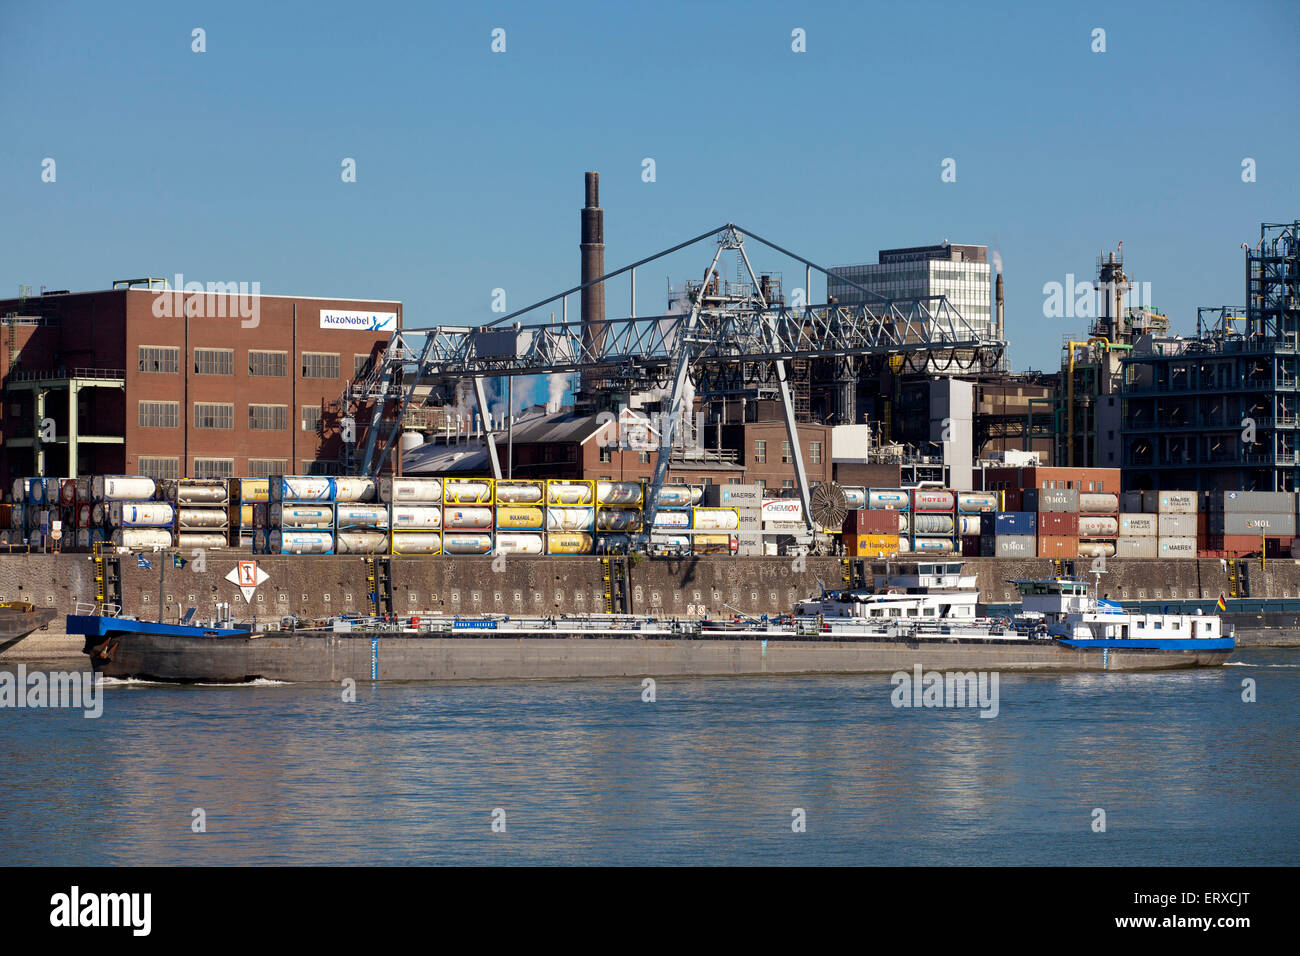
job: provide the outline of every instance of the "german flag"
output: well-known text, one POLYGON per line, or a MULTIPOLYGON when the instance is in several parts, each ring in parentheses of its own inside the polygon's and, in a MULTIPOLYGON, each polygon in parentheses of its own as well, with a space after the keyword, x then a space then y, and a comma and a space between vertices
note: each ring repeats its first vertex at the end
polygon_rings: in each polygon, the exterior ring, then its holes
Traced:
POLYGON ((1222 591, 1216 603, 1217 609, 1221 611, 1226 611, 1226 601, 1225 596, 1222 591))

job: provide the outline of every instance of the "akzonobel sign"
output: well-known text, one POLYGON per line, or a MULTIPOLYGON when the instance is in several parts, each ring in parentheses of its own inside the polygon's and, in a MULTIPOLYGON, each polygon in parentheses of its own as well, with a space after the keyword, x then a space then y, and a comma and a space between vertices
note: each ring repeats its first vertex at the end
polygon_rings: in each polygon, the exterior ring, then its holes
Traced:
POLYGON ((320 314, 320 329, 341 329, 363 331, 392 332, 397 330, 397 314, 388 312, 369 312, 329 310, 321 309, 320 314))

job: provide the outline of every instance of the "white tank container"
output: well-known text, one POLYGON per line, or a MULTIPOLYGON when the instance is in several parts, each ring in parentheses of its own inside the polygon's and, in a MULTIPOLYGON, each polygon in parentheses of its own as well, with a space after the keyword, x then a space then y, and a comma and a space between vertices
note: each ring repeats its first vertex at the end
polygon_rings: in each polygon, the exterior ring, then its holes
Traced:
POLYGON ((998 496, 996 492, 986 491, 976 491, 974 492, 959 492, 957 496, 957 510, 964 514, 991 513, 997 511, 998 501, 998 496))
POLYGON ((173 545, 173 534, 168 530, 160 528, 117 528, 112 531, 111 540, 114 546, 129 548, 167 548, 173 545))
POLYGON ((659 507, 683 507, 691 505, 694 499, 693 489, 684 485, 662 486, 658 498, 659 507))
POLYGON ((488 480, 472 481, 450 479, 444 482, 444 504, 490 504, 492 500, 492 485, 488 480))
POLYGON ((862 510, 867 508, 868 494, 868 490, 864 487, 842 487, 849 510, 862 510))
POLYGON ((227 535, 210 531, 206 532, 200 531, 190 532, 182 531, 177 534, 177 547, 184 550, 191 549, 219 549, 228 547, 227 535))
POLYGON ((221 507, 190 507, 182 506, 177 509, 178 516, 177 520, 179 529, 183 531, 225 528, 228 523, 227 511, 221 507))
POLYGON ((610 531, 623 532, 640 530, 643 518, 642 513, 639 509, 631 508, 601 508, 597 514, 597 529, 603 531, 610 531))
POLYGON ((441 478, 404 477, 400 478, 385 477, 380 479, 378 492, 380 501, 395 503, 416 503, 423 502, 441 504, 443 497, 443 483, 441 478))
POLYGON ((395 531, 392 535, 392 550, 395 555, 417 555, 442 554, 442 536, 440 532, 395 531))
POLYGON ((407 506, 394 504, 391 511, 391 526, 394 531, 436 531, 442 528, 443 509, 437 505, 407 506))
POLYGON ((153 501, 114 501, 108 503, 108 523, 117 527, 169 527, 175 522, 176 512, 174 506, 167 502, 153 501))
POLYGON ((341 554, 359 554, 382 553, 388 550, 388 536, 386 532, 374 530, 352 530, 338 532, 335 541, 335 552, 341 554))
POLYGON ((910 510, 911 502, 910 493, 904 489, 870 489, 868 493, 868 510, 910 510))
POLYGON ((655 513, 654 528, 659 529, 689 528, 691 512, 684 510, 675 510, 661 509, 655 513))
POLYGON ((490 530, 493 526, 493 509, 489 507, 456 507, 448 506, 443 509, 442 521, 444 529, 448 531, 475 530, 490 530))
POLYGON ((1084 514, 1097 514, 1110 515, 1119 513, 1119 495, 1111 493, 1097 493, 1080 493, 1079 498, 1079 513, 1084 514))
POLYGON ((325 530, 333 528, 334 513, 332 506, 290 502, 270 504, 268 512, 268 524, 273 528, 277 527, 304 530, 325 530))
POLYGON ((617 481, 597 481, 597 498, 602 505, 614 506, 639 505, 642 501, 642 487, 639 482, 617 481))
POLYGON ((334 538, 332 533, 324 531, 314 530, 286 529, 282 530, 273 530, 268 533, 269 550, 273 553, 290 554, 328 554, 333 551, 334 538))
POLYGON ((913 537, 912 542, 912 551, 920 553, 951 553, 954 549, 952 538, 942 537, 913 537))
POLYGON ((374 502, 377 497, 377 483, 374 478, 364 477, 348 476, 334 478, 335 488, 334 501, 339 502, 374 502))
POLYGON ((336 506, 336 527, 341 531, 347 529, 387 529, 389 516, 387 507, 383 505, 341 503, 336 506))
POLYGON ((593 531, 595 527, 595 513, 593 508, 563 507, 557 507, 551 506, 546 509, 546 531, 551 532, 578 532, 593 531))
POLYGON ((1119 520, 1117 516, 1096 515, 1081 515, 1078 520, 1078 534, 1081 538, 1086 537, 1108 537, 1117 535, 1119 528, 1119 520))
POLYGON ((575 482, 549 481, 547 486, 548 503, 552 504, 573 506, 594 504, 594 491, 590 482, 575 482))
POLYGON ((212 480, 183 480, 164 482, 165 498, 179 504, 224 505, 229 501, 229 491, 226 481, 218 479, 212 480))
POLYGON ((271 501, 288 501, 327 502, 333 500, 335 489, 334 478, 327 476, 281 476, 270 480, 269 495, 271 501))
POLYGON ((27 496, 27 478, 14 478, 11 483, 11 496, 14 502, 16 503, 25 501, 27 496))
POLYGON ((519 533, 497 533, 495 541, 495 553, 499 555, 540 555, 544 552, 543 536, 539 533, 535 534, 519 533))
POLYGON ((154 479, 142 476, 93 476, 91 487, 91 497, 98 501, 117 500, 144 500, 154 498, 157 488, 154 479))
POLYGON ((544 486, 542 481, 500 480, 495 483, 496 501, 500 504, 541 504, 544 499, 544 486))
POLYGON ((721 508, 694 508, 693 512, 692 527, 697 530, 714 531, 730 531, 739 529, 739 515, 735 509, 721 508))
POLYGON ((964 536, 969 535, 979 535, 981 532, 981 519, 979 514, 966 514, 959 517, 959 534, 964 536))
POLYGON ((913 535, 951 535, 954 530, 954 520, 951 515, 923 513, 913 513, 911 524, 913 535))
POLYGON ((955 495, 952 491, 926 488, 917 488, 912 493, 913 511, 944 512, 951 512, 955 509, 956 501, 955 495))
POLYGON ((492 535, 484 533, 473 533, 448 531, 442 535, 442 543, 443 553, 451 555, 480 555, 490 553, 492 546, 492 535))
POLYGON ((1080 558, 1114 557, 1116 552, 1116 543, 1112 541, 1081 541, 1078 546, 1078 554, 1080 558))

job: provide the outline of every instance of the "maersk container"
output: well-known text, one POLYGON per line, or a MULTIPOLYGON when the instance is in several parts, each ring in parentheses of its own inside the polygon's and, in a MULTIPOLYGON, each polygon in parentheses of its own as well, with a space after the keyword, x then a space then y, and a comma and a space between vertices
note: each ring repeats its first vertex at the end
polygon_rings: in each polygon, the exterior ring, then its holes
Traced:
POLYGON ((1195 537, 1170 537, 1157 539, 1157 557, 1162 558, 1197 558, 1197 545, 1195 537))
POLYGON ((179 531, 176 537, 176 546, 182 550, 195 549, 220 549, 228 547, 229 543, 225 534, 212 531, 179 531))
POLYGON ((154 498, 158 487, 154 479, 143 476, 92 476, 91 497, 97 501, 126 500, 145 500, 154 498))
POLYGON ((495 540, 495 553, 499 555, 541 555, 544 551, 543 535, 539 533, 530 534, 526 533, 497 533, 495 540))
POLYGON ((267 522, 269 527, 303 530, 332 530, 334 526, 334 509, 330 504, 290 503, 278 502, 268 506, 267 522))
POLYGON ((910 510, 911 504, 911 497, 909 491, 905 489, 878 489, 874 488, 867 491, 867 507, 871 510, 910 510))
POLYGON ((1198 515, 1193 513, 1167 513, 1157 514, 1157 533, 1159 537, 1195 537, 1197 533, 1198 515))
POLYGON ((224 505, 230 500, 229 488, 226 479, 185 479, 162 481, 162 496, 168 500, 181 505, 224 505))
POLYGON ((981 516, 981 534, 997 536, 1035 536, 1037 532, 1037 516, 1036 512, 1012 511, 981 516))
POLYGON ((911 530, 913 535, 951 535, 954 530, 954 516, 942 514, 930 514, 917 512, 912 515, 911 530))
POLYGON ((942 489, 925 489, 919 488, 912 491, 912 511, 951 512, 955 510, 956 502, 956 496, 953 491, 942 489))
POLYGON ((1119 498, 1116 493, 1079 493, 1079 513, 1084 514, 1093 514, 1110 515, 1117 514, 1119 510, 1119 498))
MULTIPOLYGON (((448 531, 442 534, 442 545, 443 553, 451 555, 475 555, 488 554, 492 547, 492 535, 485 533, 472 533, 448 531)), ((407 550, 402 553, 412 553, 407 550)))
POLYGON ((334 501, 351 503, 372 502, 377 501, 377 483, 375 479, 368 477, 336 477, 334 501))
POLYGON ((643 514, 640 509, 632 508, 601 508, 597 513, 597 530, 602 531, 627 532, 636 532, 641 530, 643 518, 643 514))
POLYGON ((1158 515, 1152 514, 1122 512, 1119 517, 1119 535, 1124 536, 1134 537, 1147 536, 1155 536, 1158 532, 1158 515))
POLYGON ((388 503, 422 503, 441 504, 443 499, 443 481, 439 478, 401 478, 385 477, 380 480, 378 492, 380 501, 388 503))
POLYGON ((177 509, 177 524, 179 529, 183 531, 201 531, 211 529, 225 528, 228 524, 228 517, 225 507, 205 507, 182 506, 177 509))
POLYGON ((912 541, 912 551, 916 553, 953 553, 956 549, 956 545, 952 537, 939 537, 913 536, 912 541))
POLYGON ((546 507, 545 529, 549 532, 593 532, 595 528, 595 508, 565 507, 546 507))
POLYGON ((1141 511, 1148 513, 1196 513, 1198 509, 1198 494, 1193 491, 1143 491, 1142 496, 1143 504, 1141 511))
POLYGON ((1087 558, 1103 557, 1107 558, 1114 557, 1116 553, 1116 546, 1114 540, 1080 540, 1078 547, 1078 557, 1087 558))
POLYGON ((745 510, 759 510, 764 494, 764 488, 756 484, 737 484, 735 485, 707 485, 703 487, 701 504, 706 507, 729 507, 745 510))
MULTIPOLYGON (((443 535, 437 531, 394 531, 391 536, 391 550, 394 555, 434 555, 443 553, 443 535)), ((456 538, 481 537, 461 534, 456 538)), ((481 535, 488 538, 488 547, 490 547, 490 537, 481 535)), ((470 553, 487 553, 485 551, 470 553)))
POLYGON ((437 505, 400 505, 394 504, 391 509, 391 528, 395 531, 436 531, 441 529, 443 521, 443 508, 437 505))
POLYGON ((168 548, 173 546, 173 536, 171 531, 163 528, 131 528, 116 528, 112 531, 110 539, 114 546, 119 547, 138 549, 168 548))
MULTIPOLYGON (((590 506, 595 504, 595 496, 594 483, 590 481, 560 480, 547 480, 547 504, 575 506, 590 506)), ((664 500, 661 495, 660 502, 664 500)))
POLYGON ((1118 534, 1119 530, 1118 518, 1114 516, 1091 514, 1089 515, 1080 515, 1077 522, 1077 533, 1082 538, 1099 538, 1112 537, 1118 534))
POLYGON ((998 494, 993 491, 976 491, 974 492, 958 492, 957 497, 957 509, 959 513, 966 514, 993 513, 997 511, 998 505, 998 494))
POLYGON ((114 501, 110 502, 108 506, 107 523, 117 527, 170 527, 175 523, 176 510, 170 503, 155 501, 114 501))
POLYGON ((1078 512, 1078 491, 1074 489, 1025 489, 1023 496, 1024 509, 1041 513, 1048 512, 1078 512))
POLYGON ((660 508, 687 507, 691 506, 695 500, 695 489, 685 485, 662 486, 658 498, 658 504, 660 508))
POLYGON ((1157 537, 1152 534, 1139 536, 1122 536, 1116 539, 1116 551, 1115 556, 1119 558, 1155 558, 1157 554, 1157 537))
POLYGON ((330 476, 303 476, 279 475, 268 478, 268 496, 270 502, 330 502, 334 500, 335 492, 335 479, 330 476))
POLYGON ((332 532, 317 530, 285 529, 273 529, 267 533, 267 548, 271 554, 334 554, 334 537, 332 532))
POLYGON ((739 530, 739 519, 738 512, 733 508, 716 508, 698 507, 693 509, 692 526, 695 530, 712 531, 734 531, 739 530))
POLYGON ((868 489, 861 487, 845 487, 841 487, 846 499, 848 510, 864 510, 868 508, 868 489))
POLYGON ((475 480, 459 480, 447 479, 443 486, 443 500, 445 504, 491 504, 493 496, 493 488, 491 480, 487 479, 475 480))
POLYGON ((387 532, 376 530, 351 530, 338 532, 335 539, 335 549, 338 554, 365 554, 384 553, 389 550, 389 538, 387 532))
POLYGON ((643 488, 639 482, 627 481, 598 481, 596 485, 596 496, 599 504, 607 506, 629 506, 642 504, 643 498, 643 488))
POLYGON ((982 515, 977 513, 960 515, 958 520, 959 526, 959 534, 963 536, 977 536, 980 534, 982 525, 982 515))
POLYGON ((496 521, 498 529, 513 530, 539 530, 543 528, 545 523, 544 509, 540 507, 498 505, 496 513, 496 521))
POLYGON ((461 508, 448 506, 443 509, 442 518, 444 531, 489 530, 493 528, 494 520, 493 509, 489 507, 469 507, 461 508))
POLYGON ((339 531, 358 529, 387 529, 389 525, 389 508, 378 504, 357 504, 341 503, 336 506, 336 526, 339 531))
POLYGON ((540 480, 496 480, 495 485, 496 501, 498 505, 543 504, 545 496, 544 481, 540 480))
POLYGON ((546 548, 548 554, 582 554, 591 553, 594 547, 594 538, 592 534, 566 532, 568 533, 547 533, 546 538, 546 548))

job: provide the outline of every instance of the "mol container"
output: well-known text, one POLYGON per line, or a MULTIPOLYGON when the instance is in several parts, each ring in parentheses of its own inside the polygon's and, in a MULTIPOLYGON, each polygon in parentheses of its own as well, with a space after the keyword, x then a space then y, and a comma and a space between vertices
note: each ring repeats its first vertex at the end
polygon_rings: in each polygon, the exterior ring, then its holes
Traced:
POLYGON ((597 529, 601 531, 624 532, 622 533, 641 531, 643 518, 641 510, 634 508, 602 508, 597 513, 597 529))
POLYGON ((179 504, 202 505, 226 505, 230 499, 230 491, 227 481, 223 479, 187 479, 183 480, 167 480, 162 482, 162 497, 169 501, 179 504))
POLYGON ((413 503, 424 502, 441 504, 443 499, 443 481, 439 478, 401 478, 385 477, 380 480, 378 491, 379 500, 386 503, 413 503))
POLYGON ((1158 515, 1126 512, 1121 512, 1119 516, 1119 532, 1120 536, 1134 537, 1155 536, 1158 532, 1158 515))
POLYGON ((911 528, 913 536, 922 535, 952 535, 954 531, 954 519, 952 515, 942 514, 933 514, 917 512, 911 515, 911 528))
POLYGON ((954 512, 956 505, 956 494, 952 490, 919 488, 912 491, 912 511, 941 512, 954 512))
POLYGON ((225 534, 211 531, 179 531, 176 538, 176 546, 182 550, 193 549, 222 549, 227 548, 229 544, 225 534))
POLYGON ((1079 494, 1079 513, 1084 514, 1091 514, 1112 515, 1119 512, 1119 495, 1112 493, 1105 493, 1091 492, 1079 494))
POLYGON ((443 500, 445 504, 490 504, 493 499, 493 482, 489 479, 467 480, 459 480, 447 479, 443 485, 443 500))
POLYGON ((1099 557, 1110 558, 1116 555, 1116 545, 1114 540, 1080 540, 1078 548, 1078 556, 1082 558, 1095 558, 1099 557))
POLYGON ((1157 538, 1153 535, 1144 535, 1140 536, 1122 536, 1116 539, 1116 547, 1115 556, 1119 558, 1155 558, 1157 554, 1157 538))
POLYGON ((643 488, 639 482, 627 481, 597 481, 596 486, 596 495, 598 503, 604 506, 640 506, 643 502, 643 488))
POLYGON ((377 500, 378 483, 374 478, 349 476, 335 478, 335 495, 334 500, 338 502, 373 502, 377 500))
POLYGON ((721 508, 697 507, 692 510, 692 528, 698 531, 738 531, 740 526, 738 511, 734 508, 721 508))
POLYGON ((1036 558, 1037 546, 1037 537, 1032 534, 1015 535, 981 535, 980 542, 980 556, 1003 558, 1036 558))
POLYGON ((544 553, 543 534, 515 533, 497 533, 495 540, 495 553, 499 555, 540 555, 544 553))
POLYGON ((144 500, 154 498, 158 489, 154 478, 139 476, 93 476, 91 486, 91 497, 96 501, 129 500, 144 500))
MULTIPOLYGON (((507 530, 539 530, 543 528, 545 522, 544 509, 540 507, 512 506, 499 504, 496 511, 496 525, 498 529, 507 530)), ((539 486, 538 490, 539 496, 542 490, 539 486)))
POLYGON ((299 476, 279 475, 268 478, 268 497, 270 502, 302 501, 311 502, 330 502, 334 500, 335 492, 335 479, 330 476, 299 476))
POLYGON ((874 488, 867 491, 867 508, 873 510, 910 510, 911 504, 911 495, 907 489, 884 489, 874 488))
POLYGON ((960 514, 995 513, 998 508, 998 494, 993 491, 980 491, 976 492, 958 492, 957 497, 957 509, 960 514))
POLYGON ((442 529, 443 515, 443 508, 436 505, 400 505, 394 504, 391 509, 391 526, 394 531, 436 531, 442 529))
POLYGON ((1023 502, 1024 510, 1035 511, 1041 514, 1051 512, 1078 513, 1079 493, 1074 489, 1025 489, 1023 496, 1023 502))
POLYGON ((1162 558, 1197 558, 1197 543, 1195 537, 1162 537, 1157 539, 1157 557, 1162 558))
POLYGON ((273 529, 266 534, 268 554, 334 554, 334 536, 330 531, 291 529, 273 529))
POLYGON ((443 553, 450 555, 480 555, 490 553, 492 546, 492 534, 467 532, 447 531, 442 534, 442 543, 443 553))
POLYGON ((469 507, 465 508, 445 507, 442 513, 443 526, 445 531, 491 530, 494 524, 493 510, 488 507, 469 507))
POLYGON ((223 529, 227 527, 228 521, 226 509, 218 507, 192 507, 183 505, 177 508, 177 526, 180 531, 205 531, 213 529, 223 529))
MULTIPOLYGON (((594 482, 590 481, 562 480, 548 480, 546 483, 547 503, 552 505, 571 506, 591 506, 595 504, 595 493, 594 482)), ((664 503, 662 495, 659 502, 664 503)))
MULTIPOLYGON (((400 531, 394 530, 391 537, 391 550, 394 555, 435 555, 443 553, 443 537, 441 533, 436 531, 400 531)), ((461 538, 471 537, 466 535, 457 535, 461 538)), ((487 553, 483 551, 470 553, 487 553)))
POLYGON ((114 501, 109 502, 107 510, 107 523, 116 527, 170 527, 175 523, 176 509, 170 503, 154 501, 114 501))
POLYGON ((1293 512, 1278 513, 1212 512, 1208 516, 1207 530, 1209 534, 1234 536, 1243 535, 1278 537, 1293 537, 1296 532, 1296 516, 1293 512))
POLYGON ((566 507, 546 507, 545 527, 548 532, 590 532, 595 530, 595 508, 566 507))
POLYGON ((692 543, 692 552, 696 555, 732 555, 738 550, 739 540, 736 535, 726 534, 698 534, 693 536, 692 543))
POLYGON ((335 507, 336 525, 338 531, 367 529, 380 530, 387 529, 389 525, 389 508, 380 504, 340 503, 335 507))
MULTIPOLYGON (((267 524, 272 528, 287 528, 303 530, 332 530, 334 526, 334 508, 329 505, 317 505, 306 503, 278 502, 268 506, 267 524)), ((322 553, 320 552, 301 552, 305 553, 322 553)))
POLYGON ((587 533, 547 533, 546 538, 546 550, 548 554, 582 554, 591 553, 594 548, 594 536, 587 533))
POLYGON ((1167 512, 1157 514, 1157 533, 1160 538, 1189 537, 1195 537, 1197 533, 1198 515, 1194 513, 1179 513, 1167 512))
POLYGON ((510 479, 495 481, 495 500, 498 505, 544 504, 545 496, 545 480, 516 480, 510 479))
POLYGON ((336 554, 365 554, 384 553, 389 550, 389 540, 387 532, 376 530, 352 530, 344 531, 340 530, 336 535, 335 544, 336 554))
POLYGON ((1096 514, 1086 515, 1081 514, 1076 521, 1078 535, 1082 538, 1104 538, 1117 536, 1119 530, 1119 522, 1117 516, 1096 514))
POLYGON ((111 533, 110 539, 114 546, 119 547, 138 549, 169 548, 173 546, 173 536, 171 530, 160 528, 114 528, 111 533))

